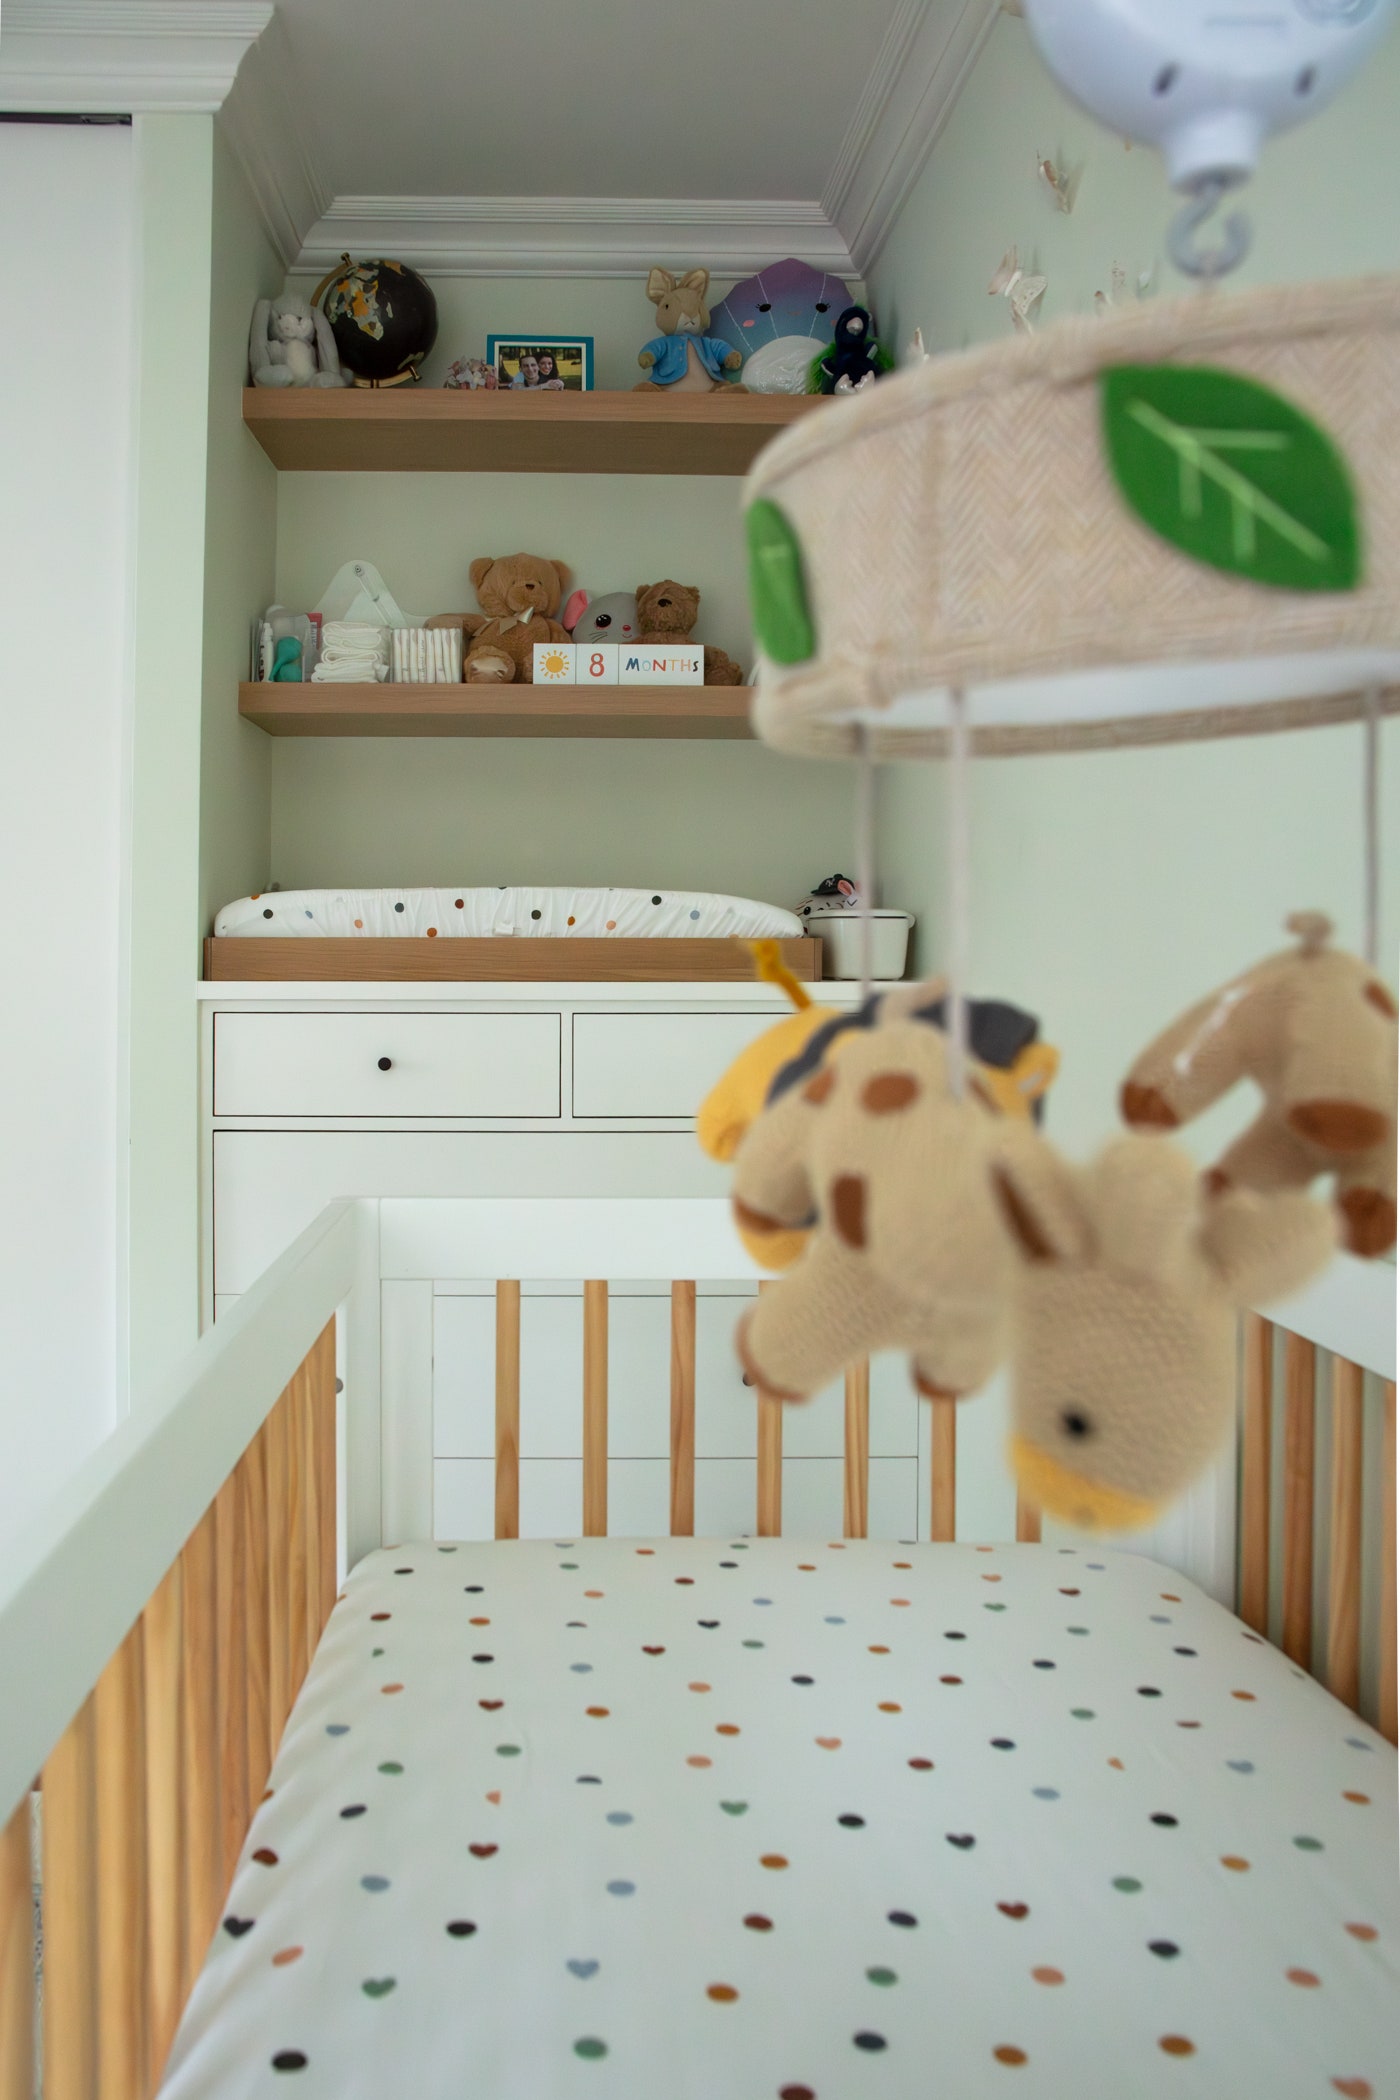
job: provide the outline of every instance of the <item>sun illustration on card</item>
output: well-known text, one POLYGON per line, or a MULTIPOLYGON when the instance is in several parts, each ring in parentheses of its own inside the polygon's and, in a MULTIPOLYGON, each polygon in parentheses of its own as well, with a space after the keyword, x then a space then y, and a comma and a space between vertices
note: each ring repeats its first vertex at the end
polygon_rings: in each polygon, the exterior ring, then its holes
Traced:
POLYGON ((545 648, 540 653, 536 666, 535 674, 538 679, 555 682, 563 682, 569 679, 572 667, 569 653, 559 648, 545 648))

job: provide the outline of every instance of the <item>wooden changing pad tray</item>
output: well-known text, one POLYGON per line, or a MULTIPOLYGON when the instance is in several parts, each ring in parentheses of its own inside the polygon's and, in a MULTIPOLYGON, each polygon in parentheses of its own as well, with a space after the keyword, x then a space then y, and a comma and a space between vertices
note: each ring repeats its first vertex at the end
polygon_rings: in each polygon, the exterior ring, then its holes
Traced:
MULTIPOLYGON (((605 982, 752 981, 753 967, 750 951, 736 938, 501 937, 436 939, 407 937, 274 939, 209 936, 204 942, 204 978, 208 981, 538 982, 542 981, 605 982)), ((801 979, 812 983, 822 978, 822 942, 815 936, 782 940, 783 961, 801 979)))

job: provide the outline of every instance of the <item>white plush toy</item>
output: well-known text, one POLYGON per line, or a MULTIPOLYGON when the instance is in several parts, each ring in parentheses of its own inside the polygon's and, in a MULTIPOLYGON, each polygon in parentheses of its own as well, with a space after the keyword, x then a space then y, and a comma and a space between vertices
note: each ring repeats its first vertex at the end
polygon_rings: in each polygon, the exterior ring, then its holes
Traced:
POLYGON ((286 295, 275 300, 260 299, 255 306, 250 335, 249 359, 252 382, 256 387, 342 387, 351 382, 342 370, 331 331, 324 315, 299 297, 286 295))

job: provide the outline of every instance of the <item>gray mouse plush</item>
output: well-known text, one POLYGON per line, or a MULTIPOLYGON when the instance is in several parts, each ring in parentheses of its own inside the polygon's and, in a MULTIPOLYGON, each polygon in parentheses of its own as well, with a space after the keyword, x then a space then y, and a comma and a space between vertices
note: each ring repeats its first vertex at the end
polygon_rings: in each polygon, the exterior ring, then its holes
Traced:
POLYGON ((627 645, 636 643, 640 636, 635 592, 614 592, 600 597, 581 589, 573 593, 559 617, 575 643, 611 643, 627 645))
POLYGON ((250 331, 249 360, 252 383, 257 387, 343 387, 350 383, 340 364, 332 333, 324 315, 297 296, 285 295, 275 300, 262 299, 256 303, 250 331))

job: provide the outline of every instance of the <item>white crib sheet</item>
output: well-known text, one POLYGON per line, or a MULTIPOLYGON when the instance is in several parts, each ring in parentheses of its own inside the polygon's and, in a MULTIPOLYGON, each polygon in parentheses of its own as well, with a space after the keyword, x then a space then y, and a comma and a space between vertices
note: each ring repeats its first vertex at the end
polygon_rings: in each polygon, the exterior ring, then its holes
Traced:
POLYGON ((1386 2100, 1400 2092, 1400 1906, 1394 1754, 1377 1734, 1185 1580, 1149 1560, 1094 1549, 592 1540, 402 1547, 373 1555, 351 1575, 298 1703, 172 2056, 165 2100, 250 2100, 292 2093, 338 2100, 868 2100, 977 2100, 1003 2092, 1033 2100, 1335 2100, 1386 2100))
POLYGON ((487 937, 491 936, 796 938, 805 930, 794 913, 756 901, 712 893, 686 891, 504 886, 488 888, 321 889, 271 892, 238 900, 218 912, 213 929, 217 937, 487 937))

